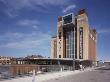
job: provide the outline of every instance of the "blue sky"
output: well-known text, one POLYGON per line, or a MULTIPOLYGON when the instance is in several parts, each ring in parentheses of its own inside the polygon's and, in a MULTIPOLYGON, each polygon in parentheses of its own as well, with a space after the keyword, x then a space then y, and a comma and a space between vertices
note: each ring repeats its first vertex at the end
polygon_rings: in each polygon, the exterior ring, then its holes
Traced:
POLYGON ((110 22, 109 24, 110 18, 110 11, 109 6, 110 0, 65 0, 0 0, 0 55, 18 57, 22 57, 33 54, 40 54, 44 56, 50 56, 50 51, 51 47, 50 43, 51 37, 52 36, 56 34, 57 26, 57 17, 60 16, 64 15, 68 13, 72 13, 76 14, 79 9, 86 9, 88 14, 90 27, 92 28, 96 28, 98 33, 97 50, 98 59, 109 60, 110 58, 110 33, 110 22))

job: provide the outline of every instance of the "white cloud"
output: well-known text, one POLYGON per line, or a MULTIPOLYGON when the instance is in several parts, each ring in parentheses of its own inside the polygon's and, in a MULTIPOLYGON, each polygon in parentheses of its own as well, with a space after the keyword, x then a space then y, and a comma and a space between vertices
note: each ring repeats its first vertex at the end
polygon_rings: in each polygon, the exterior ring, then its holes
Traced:
POLYGON ((37 25, 33 25, 33 28, 36 29, 39 27, 37 25))
POLYGON ((11 42, 15 41, 21 38, 23 38, 21 37, 25 35, 22 33, 15 33, 7 32, 6 34, 0 35, 0 42, 7 42, 5 41, 11 42))
POLYGON ((37 29, 39 25, 39 21, 35 20, 32 20, 27 19, 23 20, 19 20, 17 23, 17 25, 27 27, 32 27, 36 29, 37 29))
POLYGON ((68 13, 67 12, 72 10, 72 9, 76 8, 76 5, 75 4, 67 6, 62 12, 64 13, 68 13))
POLYGON ((71 0, 1 0, 6 7, 7 7, 5 11, 5 13, 7 13, 10 17, 17 16, 17 15, 21 9, 27 8, 28 9, 32 9, 41 11, 43 7, 43 12, 44 11, 46 11, 44 9, 49 8, 51 8, 47 6, 62 6, 67 4, 70 3, 71 0))
POLYGON ((110 33, 110 29, 100 29, 96 31, 98 32, 98 34, 110 33))
POLYGON ((38 50, 37 49, 43 50, 48 47, 50 43, 51 35, 48 33, 37 32, 33 32, 28 34, 20 33, 8 33, 7 35, 7 33, 3 35, 0 35, 0 40, 4 38, 4 42, 6 43, 0 43, 0 48, 9 49, 19 49, 17 50, 25 49, 30 49, 30 50, 34 49, 38 50), (11 39, 8 39, 9 38, 11 39))

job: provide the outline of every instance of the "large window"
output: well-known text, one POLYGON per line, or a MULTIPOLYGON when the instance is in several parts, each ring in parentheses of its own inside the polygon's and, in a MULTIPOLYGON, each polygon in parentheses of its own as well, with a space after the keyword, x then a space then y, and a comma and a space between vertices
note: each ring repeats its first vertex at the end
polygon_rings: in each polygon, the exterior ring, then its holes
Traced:
POLYGON ((73 31, 68 31, 70 32, 66 32, 66 55, 67 57, 65 58, 73 58, 74 52, 74 35, 73 31))

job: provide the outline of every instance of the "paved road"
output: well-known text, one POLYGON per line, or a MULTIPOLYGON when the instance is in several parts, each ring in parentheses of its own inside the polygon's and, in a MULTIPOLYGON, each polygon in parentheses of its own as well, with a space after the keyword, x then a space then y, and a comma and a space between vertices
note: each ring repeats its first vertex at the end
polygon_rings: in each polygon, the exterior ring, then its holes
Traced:
POLYGON ((85 72, 78 74, 64 77, 56 78, 58 79, 54 79, 47 81, 43 81, 46 82, 110 82, 110 67, 105 67, 103 68, 91 71, 85 72))

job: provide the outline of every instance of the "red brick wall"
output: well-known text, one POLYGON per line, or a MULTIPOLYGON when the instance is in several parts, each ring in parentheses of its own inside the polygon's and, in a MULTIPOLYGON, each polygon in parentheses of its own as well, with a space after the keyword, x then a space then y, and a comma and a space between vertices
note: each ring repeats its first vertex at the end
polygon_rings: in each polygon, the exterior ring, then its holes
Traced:
POLYGON ((92 31, 90 31, 89 40, 89 59, 92 60, 96 60, 96 34, 92 31), (92 33, 92 37, 91 39, 91 35, 92 33), (94 41, 93 39, 94 36, 94 41))

